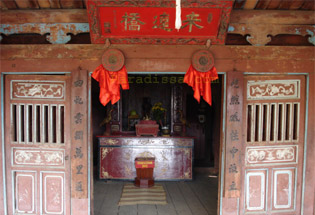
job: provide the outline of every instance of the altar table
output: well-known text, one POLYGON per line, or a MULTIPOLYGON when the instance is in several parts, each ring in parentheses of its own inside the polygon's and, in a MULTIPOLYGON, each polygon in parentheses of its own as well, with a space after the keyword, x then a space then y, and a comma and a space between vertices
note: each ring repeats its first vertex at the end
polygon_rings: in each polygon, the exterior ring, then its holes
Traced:
POLYGON ((98 166, 100 179, 118 179, 133 180, 136 176, 135 159, 138 157, 155 157, 154 180, 192 180, 193 175, 192 170, 194 138, 185 137, 139 137, 103 136, 98 138, 98 151, 99 159, 98 166))

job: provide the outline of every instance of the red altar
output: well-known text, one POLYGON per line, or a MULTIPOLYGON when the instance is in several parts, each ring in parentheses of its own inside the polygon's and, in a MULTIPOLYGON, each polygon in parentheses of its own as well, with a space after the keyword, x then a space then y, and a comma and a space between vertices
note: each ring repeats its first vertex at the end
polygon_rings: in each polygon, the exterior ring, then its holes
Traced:
POLYGON ((99 141, 99 179, 125 179, 132 180, 136 177, 135 158, 140 157, 155 158, 154 177, 155 180, 192 180, 192 171, 193 151, 194 139, 186 137, 131 137, 110 136, 106 137, 98 137, 99 141))

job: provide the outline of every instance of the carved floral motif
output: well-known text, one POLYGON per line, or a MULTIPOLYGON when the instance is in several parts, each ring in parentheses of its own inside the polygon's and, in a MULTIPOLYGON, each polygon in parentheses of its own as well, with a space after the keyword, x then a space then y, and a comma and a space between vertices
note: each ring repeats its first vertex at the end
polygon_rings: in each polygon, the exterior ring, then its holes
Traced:
POLYGON ((140 139, 138 142, 139 144, 144 145, 154 144, 154 140, 150 139, 140 139))
POLYGON ((127 176, 128 177, 132 177, 132 171, 130 167, 129 166, 125 166, 125 172, 127 176))
POLYGON ((41 150, 37 150, 17 149, 13 149, 14 151, 14 157, 13 159, 15 164, 20 165, 38 165, 59 166, 64 165, 64 151, 55 151, 51 150, 49 151, 41 150))
POLYGON ((12 98, 19 99, 23 98, 24 99, 64 99, 64 90, 65 84, 63 83, 54 83, 56 82, 47 83, 41 82, 43 83, 37 82, 26 82, 18 81, 20 82, 13 81, 11 82, 13 91, 12 94, 12 98))
POLYGON ((49 180, 50 182, 51 183, 47 183, 47 189, 48 189, 47 191, 52 195, 50 199, 49 204, 56 206, 60 206, 61 202, 61 192, 60 194, 61 186, 60 181, 57 183, 52 180, 49 180))
POLYGON ((108 139, 104 142, 106 143, 104 144, 115 145, 120 142, 118 141, 120 140, 113 139, 108 139))
POLYGON ((267 81, 248 81, 247 85, 248 85, 247 93, 247 97, 249 100, 252 99, 282 99, 299 98, 300 85, 300 81, 298 80, 269 80, 267 81))
POLYGON ((102 150, 101 153, 102 160, 106 158, 107 154, 111 152, 113 149, 111 148, 104 148, 104 147, 100 149, 102 150))
POLYGON ((151 152, 147 151, 146 151, 144 152, 143 152, 137 155, 136 157, 155 157, 151 152))
POLYGON ((189 157, 190 153, 191 150, 187 148, 183 148, 185 149, 182 149, 184 153, 184 155, 188 157, 189 159, 190 155, 189 157))
POLYGON ((109 173, 107 171, 106 172, 103 166, 102 169, 102 173, 101 173, 103 178, 112 178, 111 174, 110 176, 109 173))
POLYGON ((246 159, 248 164, 258 164, 275 163, 280 162, 278 163, 289 162, 295 162, 296 160, 297 146, 291 146, 287 147, 263 147, 259 148, 255 147, 248 147, 246 150, 246 159))

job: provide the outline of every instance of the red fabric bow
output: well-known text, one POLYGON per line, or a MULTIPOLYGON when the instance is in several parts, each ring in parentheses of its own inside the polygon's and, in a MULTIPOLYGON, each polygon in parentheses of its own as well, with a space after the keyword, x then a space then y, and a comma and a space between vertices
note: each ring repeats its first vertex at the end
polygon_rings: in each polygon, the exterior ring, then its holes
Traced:
POLYGON ((212 102, 211 95, 211 81, 218 79, 218 75, 215 67, 214 67, 210 70, 207 72, 200 72, 194 69, 192 64, 185 75, 184 80, 185 84, 186 83, 193 88, 194 92, 194 97, 200 104, 200 96, 203 96, 203 98, 211 107, 212 102))
POLYGON ((107 70, 102 66, 104 65, 100 65, 100 66, 96 68, 94 72, 92 73, 92 77, 97 81, 99 82, 100 90, 99 99, 101 103, 105 106, 111 100, 111 104, 115 104, 120 98, 120 84, 124 90, 129 89, 129 85, 127 72, 125 66, 122 67, 122 69, 116 72, 112 72, 107 70))

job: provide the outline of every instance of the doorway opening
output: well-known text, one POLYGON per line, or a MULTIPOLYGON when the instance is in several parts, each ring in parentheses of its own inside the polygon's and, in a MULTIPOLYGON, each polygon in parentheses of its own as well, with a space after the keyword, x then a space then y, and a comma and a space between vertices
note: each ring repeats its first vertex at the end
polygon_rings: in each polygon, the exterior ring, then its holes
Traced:
MULTIPOLYGON (((102 106, 99 101, 99 84, 92 78, 92 105, 93 153, 94 201, 94 214, 98 215, 107 214, 195 214, 217 214, 219 180, 220 145, 222 141, 222 128, 224 80, 223 75, 219 75, 219 79, 211 83, 212 93, 212 105, 211 107, 202 98, 199 104, 193 97, 194 92, 187 84, 183 83, 184 74, 136 74, 128 74, 130 89, 121 91, 120 101, 114 105, 102 106), (165 179, 157 180, 155 184, 160 184, 164 187, 168 205, 150 205, 142 204, 126 206, 119 206, 118 204, 124 185, 132 183, 132 179, 118 180, 114 177, 101 180, 102 168, 100 163, 101 157, 99 142, 100 138, 105 136, 114 137, 121 136, 136 137, 135 125, 147 115, 147 111, 152 109, 157 103, 161 103, 166 110, 159 127, 168 127, 171 132, 162 138, 177 136, 192 137, 194 141, 192 161, 193 180, 183 180, 165 179), (109 116, 111 121, 109 126, 104 123, 109 116), (182 122, 180 131, 176 126, 182 122), (109 135, 108 128, 111 131, 109 135)), ((112 159, 106 163, 110 165, 120 160, 112 159)), ((136 175, 134 166, 130 174, 136 175)), ((163 136, 162 132, 158 132, 158 137, 163 136)), ((153 118, 151 112, 149 117, 153 118)))

